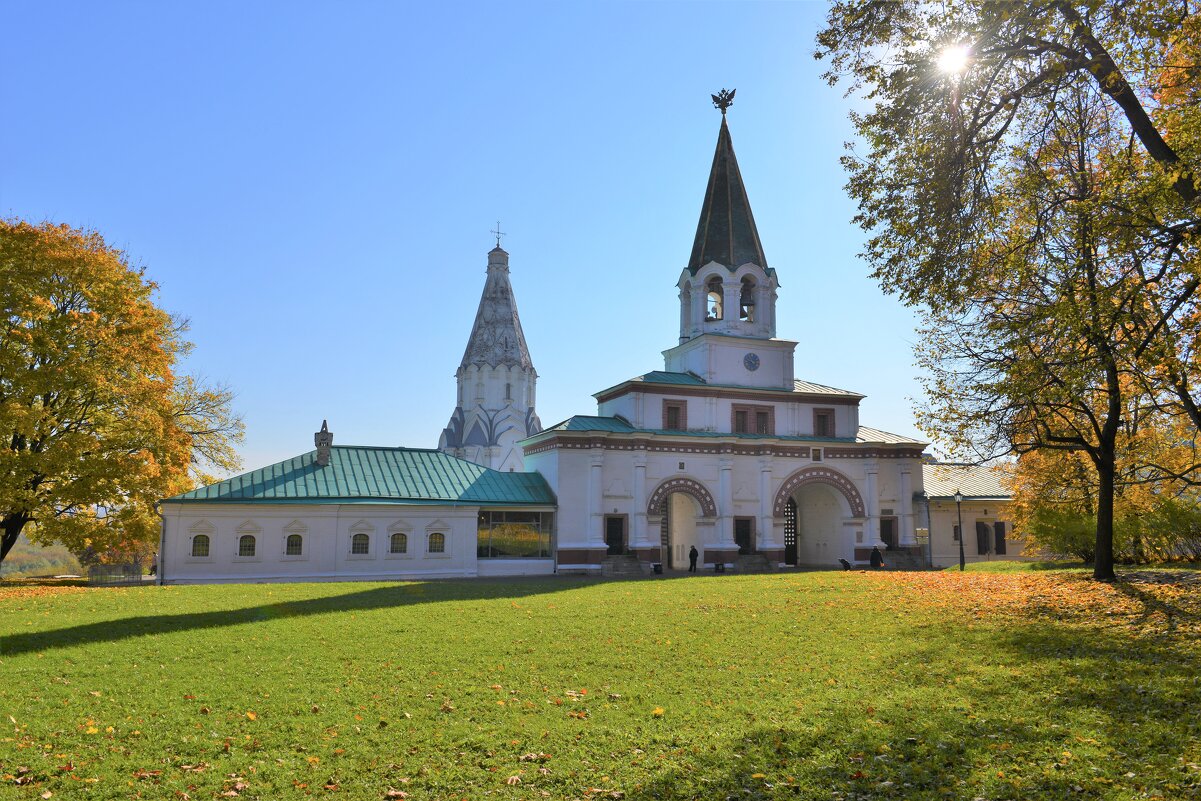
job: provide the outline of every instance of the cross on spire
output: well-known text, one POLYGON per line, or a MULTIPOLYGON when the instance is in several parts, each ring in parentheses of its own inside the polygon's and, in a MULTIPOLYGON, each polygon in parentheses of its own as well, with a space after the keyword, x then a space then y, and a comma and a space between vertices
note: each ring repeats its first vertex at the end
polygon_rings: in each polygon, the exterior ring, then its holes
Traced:
POLYGON ((498 220, 496 225, 496 229, 489 232, 496 236, 496 246, 499 248, 501 245, 501 237, 507 234, 501 230, 500 225, 500 221, 498 220))

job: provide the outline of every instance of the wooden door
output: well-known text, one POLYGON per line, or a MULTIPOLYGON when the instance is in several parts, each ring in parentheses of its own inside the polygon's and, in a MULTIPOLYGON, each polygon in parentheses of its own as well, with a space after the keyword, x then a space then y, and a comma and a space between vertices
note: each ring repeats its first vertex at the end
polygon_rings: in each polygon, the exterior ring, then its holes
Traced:
POLYGON ((609 555, 617 555, 624 554, 626 550, 626 515, 606 515, 605 520, 605 539, 609 555))

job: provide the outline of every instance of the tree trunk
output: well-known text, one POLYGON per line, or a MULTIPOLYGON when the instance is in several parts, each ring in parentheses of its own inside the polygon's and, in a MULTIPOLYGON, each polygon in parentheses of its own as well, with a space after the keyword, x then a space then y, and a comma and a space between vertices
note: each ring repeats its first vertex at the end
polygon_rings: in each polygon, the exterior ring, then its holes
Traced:
POLYGON ((16 543, 21 532, 29 519, 25 514, 6 514, 0 520, 0 562, 1 564, 16 543))
POLYGON ((1115 462, 1113 450, 1111 448, 1101 455, 1097 465, 1099 481, 1095 554, 1093 579, 1101 581, 1113 581, 1116 577, 1114 571, 1113 540, 1114 520, 1114 494, 1115 462))

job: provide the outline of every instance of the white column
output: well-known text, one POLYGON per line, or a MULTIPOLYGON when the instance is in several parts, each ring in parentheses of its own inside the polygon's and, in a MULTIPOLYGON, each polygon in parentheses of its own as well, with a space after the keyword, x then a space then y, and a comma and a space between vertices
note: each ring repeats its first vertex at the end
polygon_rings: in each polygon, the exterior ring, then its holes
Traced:
POLYGON ((865 499, 867 519, 864 540, 865 546, 883 545, 880 536, 878 484, 878 467, 873 460, 865 465, 866 481, 866 495, 865 499))
POLYGON ((906 546, 912 546, 915 542, 915 527, 914 523, 911 467, 905 464, 900 466, 900 493, 899 502, 901 506, 900 513, 900 521, 899 544, 906 546))
POLYGON ((773 508, 773 499, 771 491, 772 465, 772 457, 767 456, 759 458, 759 519, 757 527, 758 549, 763 550, 779 549, 783 547, 783 543, 775 540, 773 508))
POLYGON ((728 457, 721 457, 719 464, 719 482, 717 503, 718 507, 718 529, 716 533, 717 543, 723 545, 733 545, 733 519, 732 474, 733 460, 728 457))
POLYGON ((631 539, 632 547, 637 548, 653 547, 659 543, 648 542, 646 503, 647 505, 646 472, 647 457, 645 452, 635 453, 633 467, 633 482, 632 489, 633 507, 631 539))
POLYGON ((724 281, 723 286, 723 315, 724 329, 728 331, 741 327, 739 318, 740 306, 741 282, 724 281))
POLYGON ((707 294, 703 284, 694 283, 692 290, 691 329, 689 335, 697 334, 704 331, 704 324, 707 308, 707 294))
POLYGON ((603 520, 603 477, 602 473, 604 458, 603 449, 594 448, 591 456, 588 488, 589 528, 585 539, 590 542, 604 541, 603 520))
POLYGON ((691 316, 692 296, 691 289, 681 289, 679 293, 680 309, 680 333, 679 340, 681 344, 690 337, 691 316))

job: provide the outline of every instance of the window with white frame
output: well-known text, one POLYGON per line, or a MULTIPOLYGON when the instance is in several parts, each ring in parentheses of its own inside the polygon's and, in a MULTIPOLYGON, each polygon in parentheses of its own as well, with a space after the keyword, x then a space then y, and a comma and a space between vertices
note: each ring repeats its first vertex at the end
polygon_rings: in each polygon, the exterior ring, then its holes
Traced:
POLYGON ((238 557, 254 557, 256 553, 256 540, 255 536, 248 534, 240 536, 238 543, 238 557))
POLYGON ((394 554, 406 554, 408 549, 407 534, 400 532, 393 532, 390 537, 389 553, 394 554))
POLYGON ((303 537, 299 534, 289 534, 286 539, 285 550, 285 555, 292 556, 297 556, 302 555, 303 549, 303 537))
POLYGON ((440 554, 445 552, 445 545, 446 543, 445 534, 438 532, 428 534, 428 545, 427 552, 432 554, 436 553, 440 554))
POLYGON ((366 533, 361 532, 353 535, 351 541, 351 554, 364 555, 369 554, 370 550, 370 536, 366 533))
POLYGON ((191 556, 195 558, 207 558, 210 554, 210 537, 206 534, 198 534, 193 536, 191 546, 191 556))

